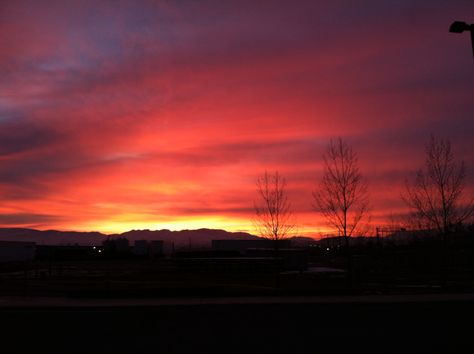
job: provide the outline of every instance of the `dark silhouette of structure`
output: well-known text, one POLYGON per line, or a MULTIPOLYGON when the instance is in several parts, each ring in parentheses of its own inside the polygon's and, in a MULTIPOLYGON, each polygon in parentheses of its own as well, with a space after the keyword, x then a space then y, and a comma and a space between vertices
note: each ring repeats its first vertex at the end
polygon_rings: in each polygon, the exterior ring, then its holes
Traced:
POLYGON ((458 21, 454 21, 451 25, 449 29, 449 32, 454 33, 462 33, 465 31, 470 31, 471 41, 473 53, 473 60, 474 58, 474 24, 470 24, 470 25, 464 22, 458 21))
POLYGON ((126 238, 121 237, 117 238, 109 237, 102 243, 104 250, 105 254, 109 255, 120 256, 130 255, 131 254, 131 250, 129 242, 130 241, 126 238))
POLYGON ((160 240, 136 240, 131 251, 135 256, 140 257, 147 257, 151 259, 158 257, 163 257, 163 246, 164 242, 160 240))

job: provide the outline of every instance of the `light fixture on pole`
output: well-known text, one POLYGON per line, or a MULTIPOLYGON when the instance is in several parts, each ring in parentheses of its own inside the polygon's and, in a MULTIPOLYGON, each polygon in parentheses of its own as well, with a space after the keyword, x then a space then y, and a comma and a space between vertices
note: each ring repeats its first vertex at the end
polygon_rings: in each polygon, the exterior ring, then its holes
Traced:
POLYGON ((470 24, 470 25, 464 22, 458 21, 454 21, 451 25, 449 29, 449 32, 454 33, 461 33, 465 31, 470 31, 472 45, 473 53, 473 57, 474 55, 474 24, 470 24))

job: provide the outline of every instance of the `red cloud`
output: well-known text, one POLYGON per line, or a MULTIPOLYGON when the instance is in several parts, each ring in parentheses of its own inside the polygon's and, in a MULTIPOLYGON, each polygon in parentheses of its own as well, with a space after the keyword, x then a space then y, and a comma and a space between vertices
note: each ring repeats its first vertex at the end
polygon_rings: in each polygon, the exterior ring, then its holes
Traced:
POLYGON ((446 18, 459 12, 459 6, 430 4, 430 9, 404 2, 350 6, 304 2, 298 8, 286 2, 273 2, 271 8, 254 2, 200 2, 180 6, 142 2, 98 3, 78 2, 22 3, 3 4, 0 19, 0 164, 3 225, 114 230, 136 227, 183 227, 188 219, 191 226, 209 222, 209 226, 250 229, 256 177, 265 170, 278 169, 287 177, 292 200, 304 233, 324 228, 324 223, 311 209, 311 192, 320 176, 321 156, 330 137, 346 136, 359 153, 362 170, 369 179, 375 219, 382 223, 390 213, 404 213, 400 192, 405 176, 423 163, 423 143, 431 132, 449 137, 468 164, 472 162, 472 65, 469 51, 446 31, 446 18))

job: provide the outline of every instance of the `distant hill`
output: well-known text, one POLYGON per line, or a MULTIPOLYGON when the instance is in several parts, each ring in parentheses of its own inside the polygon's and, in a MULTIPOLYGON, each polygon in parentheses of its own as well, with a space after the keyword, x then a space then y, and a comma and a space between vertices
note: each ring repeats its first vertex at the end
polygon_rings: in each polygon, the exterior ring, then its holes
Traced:
POLYGON ((256 239, 259 237, 243 232, 228 232, 224 230, 214 229, 183 230, 181 231, 159 230, 154 231, 150 230, 134 230, 119 234, 108 235, 97 232, 85 232, 65 231, 47 230, 43 231, 23 228, 0 228, 0 241, 24 241, 35 242, 40 245, 65 245, 69 244, 88 245, 99 245, 108 237, 126 237, 132 245, 135 240, 162 240, 169 244, 174 243, 176 247, 210 247, 212 239, 256 239))
MULTIPOLYGON (((165 229, 161 230, 133 230, 118 234, 107 235, 99 232, 84 232, 68 231, 46 230, 42 231, 33 229, 21 228, 0 228, 0 241, 23 241, 34 242, 39 245, 82 245, 86 246, 101 245, 104 240, 108 237, 117 238, 123 237, 128 239, 131 245, 137 240, 163 240, 167 249, 174 243, 175 248, 207 248, 211 246, 212 240, 246 240, 259 239, 259 237, 245 232, 230 232, 219 229, 206 229, 173 231, 165 229)), ((298 247, 306 246, 313 238, 303 237, 291 237, 293 246, 298 247)))
POLYGON ((60 244, 65 245, 69 244, 90 245, 100 245, 107 235, 97 232, 82 232, 66 231, 46 230, 42 231, 33 229, 19 228, 0 228, 0 241, 24 241, 35 242, 39 245, 58 245, 60 244))
POLYGON ((175 247, 189 247, 193 248, 210 247, 213 240, 220 239, 258 239, 258 237, 244 232, 230 232, 218 229, 205 229, 191 230, 171 231, 166 229, 154 231, 150 230, 133 230, 117 235, 110 235, 113 237, 125 237, 132 243, 136 240, 162 240, 166 243, 174 243, 175 247))

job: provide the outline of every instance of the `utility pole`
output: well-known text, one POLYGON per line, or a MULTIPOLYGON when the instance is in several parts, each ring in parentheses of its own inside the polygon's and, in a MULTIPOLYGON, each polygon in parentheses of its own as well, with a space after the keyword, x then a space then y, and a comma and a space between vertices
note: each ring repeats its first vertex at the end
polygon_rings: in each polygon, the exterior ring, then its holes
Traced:
POLYGON ((468 31, 470 32, 472 48, 473 52, 473 60, 474 58, 474 24, 468 24, 464 22, 458 21, 454 21, 451 25, 449 29, 449 32, 454 33, 463 33, 464 31, 468 31))

